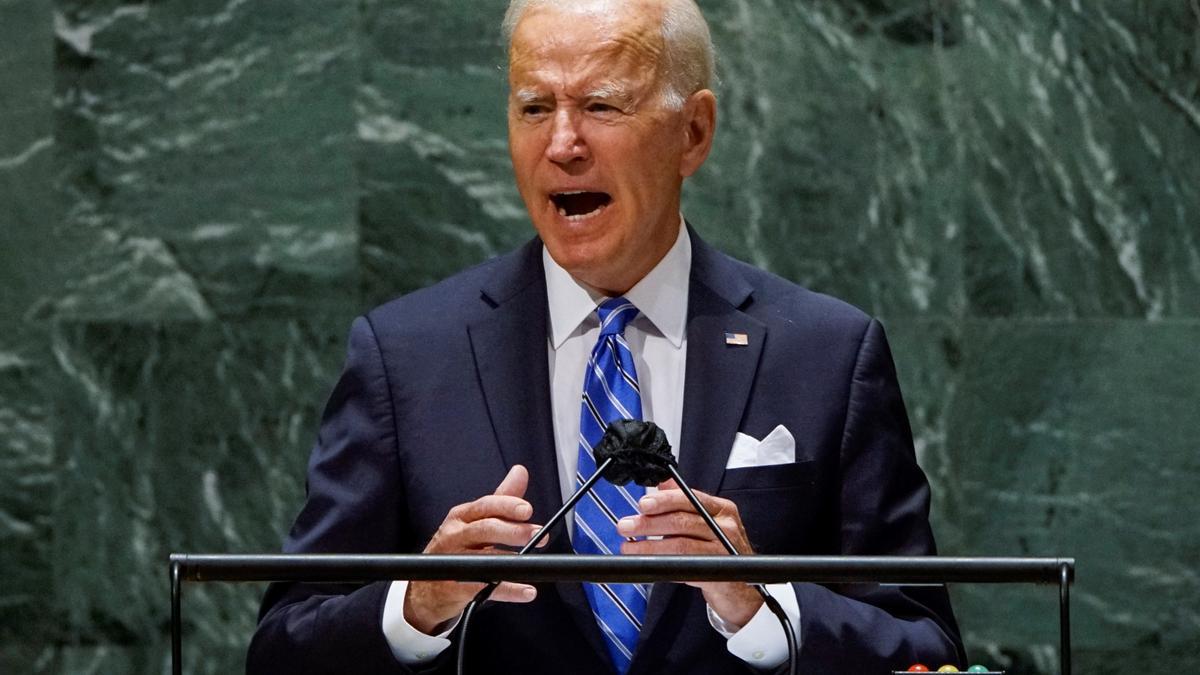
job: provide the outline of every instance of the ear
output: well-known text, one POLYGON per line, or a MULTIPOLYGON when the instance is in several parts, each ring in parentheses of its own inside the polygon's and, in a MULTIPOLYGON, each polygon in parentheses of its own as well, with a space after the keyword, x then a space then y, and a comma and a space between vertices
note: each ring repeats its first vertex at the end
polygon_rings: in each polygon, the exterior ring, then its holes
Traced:
POLYGON ((699 170, 710 152, 716 127, 716 98, 712 91, 705 89, 692 94, 685 103, 683 111, 684 119, 685 144, 681 160, 680 173, 683 178, 689 177, 699 170))

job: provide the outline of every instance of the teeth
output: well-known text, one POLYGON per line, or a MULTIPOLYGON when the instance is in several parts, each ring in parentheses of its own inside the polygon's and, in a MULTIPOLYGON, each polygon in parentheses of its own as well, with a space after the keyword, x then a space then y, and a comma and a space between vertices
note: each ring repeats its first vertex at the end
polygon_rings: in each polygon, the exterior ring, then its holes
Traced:
MULTIPOLYGON (((578 222, 595 216, 605 209, 609 205, 604 202, 588 213, 569 215, 565 206, 556 206, 556 212, 562 217, 572 222, 578 222)), ((586 190, 579 190, 577 191, 565 191, 552 193, 552 197, 566 197, 590 193, 586 190)))
POLYGON ((560 207, 557 210, 558 214, 569 221, 576 222, 584 220, 594 216, 603 210, 606 206, 600 206, 592 211, 584 214, 568 215, 565 209, 560 207))

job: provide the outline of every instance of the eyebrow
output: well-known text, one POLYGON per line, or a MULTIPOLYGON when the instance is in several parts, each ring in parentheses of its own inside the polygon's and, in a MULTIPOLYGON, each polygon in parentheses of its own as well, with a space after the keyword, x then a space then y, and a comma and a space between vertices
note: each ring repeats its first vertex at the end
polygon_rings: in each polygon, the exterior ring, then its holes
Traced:
POLYGON ((618 83, 608 82, 600 85, 587 93, 585 98, 604 99, 614 99, 619 101, 628 102, 632 100, 627 88, 618 83))
POLYGON ((513 93, 513 97, 518 101, 522 103, 534 103, 544 99, 546 97, 535 90, 527 88, 522 88, 513 93))
MULTIPOLYGON (((610 99, 628 103, 632 102, 632 97, 629 93, 628 89, 620 84, 609 82, 600 85, 587 92, 583 97, 590 99, 610 99)), ((532 88, 522 88, 513 92, 512 96, 518 102, 524 104, 531 104, 545 100, 551 96, 532 88)))

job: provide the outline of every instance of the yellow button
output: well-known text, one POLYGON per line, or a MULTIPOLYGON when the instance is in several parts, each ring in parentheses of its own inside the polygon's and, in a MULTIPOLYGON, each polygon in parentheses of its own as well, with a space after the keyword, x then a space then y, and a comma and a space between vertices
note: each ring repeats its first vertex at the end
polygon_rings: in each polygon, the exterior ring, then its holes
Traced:
POLYGON ((952 665, 942 665, 936 672, 956 672, 954 673, 960 672, 956 666, 952 665))

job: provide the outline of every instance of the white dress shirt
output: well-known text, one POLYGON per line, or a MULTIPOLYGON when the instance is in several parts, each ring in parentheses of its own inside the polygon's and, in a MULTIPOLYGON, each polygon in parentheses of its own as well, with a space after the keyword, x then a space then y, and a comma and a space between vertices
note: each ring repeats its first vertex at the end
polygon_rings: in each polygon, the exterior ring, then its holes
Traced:
MULTIPOLYGON (((625 337, 634 359, 642 398, 643 418, 660 426, 678 459, 687 350, 686 319, 691 260, 691 242, 681 218, 679 235, 666 256, 637 284, 624 295, 640 312, 626 327, 625 337)), ((543 250, 549 317, 548 350, 552 413, 560 489, 564 501, 575 492, 575 475, 578 462, 580 410, 586 364, 599 337, 599 322, 596 309, 607 297, 575 279, 543 250)), ((710 624, 726 638, 729 651, 746 662, 764 668, 775 668, 787 659, 785 635, 777 620, 765 606, 740 630, 729 626, 709 608, 710 624)), ((457 621, 437 637, 419 632, 404 620, 403 607, 407 581, 392 582, 383 611, 383 630, 397 660, 411 667, 429 662, 451 644, 447 638, 457 621)), ((794 591, 788 583, 767 586, 788 614, 799 637, 799 609, 794 591)), ((572 515, 568 513, 566 527, 573 534, 572 515)))

